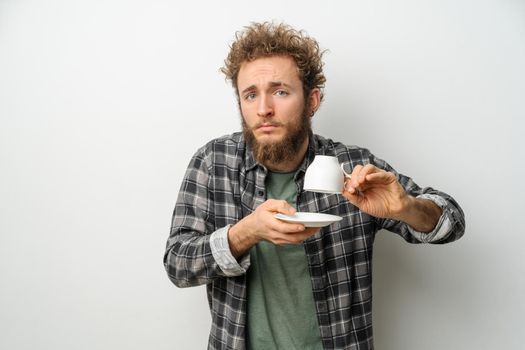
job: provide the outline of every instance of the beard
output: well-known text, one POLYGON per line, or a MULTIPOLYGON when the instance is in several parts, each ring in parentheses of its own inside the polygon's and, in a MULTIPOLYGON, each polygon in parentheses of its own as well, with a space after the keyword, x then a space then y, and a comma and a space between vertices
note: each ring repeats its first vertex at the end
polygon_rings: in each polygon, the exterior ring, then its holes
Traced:
POLYGON ((303 108, 300 117, 287 125, 280 124, 272 121, 271 118, 263 119, 256 125, 252 129, 247 125, 241 111, 242 128, 245 139, 247 143, 251 148, 253 153, 254 159, 261 164, 265 165, 270 164, 276 164, 289 161, 293 161, 297 156, 301 147, 311 132, 311 119, 307 112, 307 108, 303 108), (286 128, 285 133, 282 140, 273 142, 260 142, 255 136, 254 132, 262 123, 269 123, 286 128))

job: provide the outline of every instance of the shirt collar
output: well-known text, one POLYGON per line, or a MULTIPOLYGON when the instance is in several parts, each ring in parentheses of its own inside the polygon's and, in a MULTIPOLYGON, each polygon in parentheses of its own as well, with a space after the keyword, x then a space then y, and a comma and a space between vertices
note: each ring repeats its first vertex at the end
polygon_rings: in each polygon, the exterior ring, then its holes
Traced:
POLYGON ((302 163, 301 164, 298 169, 295 176, 295 180, 297 181, 302 177, 303 177, 305 172, 308 167, 313 161, 318 151, 318 145, 316 141, 316 136, 311 132, 310 131, 309 137, 309 141, 308 148, 302 163))
POLYGON ((245 147, 245 164, 246 170, 247 172, 252 170, 258 166, 259 164, 255 161, 251 147, 248 144, 245 139, 243 134, 241 134, 242 140, 244 141, 245 147))

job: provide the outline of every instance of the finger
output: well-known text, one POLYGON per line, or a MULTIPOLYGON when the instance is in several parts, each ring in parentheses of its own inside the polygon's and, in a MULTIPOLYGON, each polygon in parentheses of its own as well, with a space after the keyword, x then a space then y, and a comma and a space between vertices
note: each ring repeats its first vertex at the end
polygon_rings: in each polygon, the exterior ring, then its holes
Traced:
POLYGON ((354 183, 350 180, 352 179, 346 179, 344 183, 343 189, 343 193, 346 192, 350 192, 348 193, 353 194, 357 192, 356 186, 355 188, 353 184, 354 183))
POLYGON ((310 227, 312 228, 306 228, 305 232, 300 234, 304 235, 308 235, 307 236, 305 239, 315 234, 320 231, 320 228, 314 227, 310 227))
POLYGON ((372 184, 368 180, 368 176, 381 173, 386 173, 385 171, 371 164, 367 164, 361 169, 359 173, 354 180, 351 186, 359 192, 363 192, 370 188, 372 184))
POLYGON ((372 173, 365 176, 363 182, 360 181, 359 189, 361 192, 365 192, 371 188, 379 186, 387 186, 393 183, 397 182, 396 176, 392 173, 376 168, 379 172, 372 173))
POLYGON ((396 180, 396 175, 390 172, 382 171, 383 172, 379 172, 366 175, 366 181, 371 183, 382 184, 388 184, 398 180, 396 180))
POLYGON ((363 187, 367 184, 360 184, 355 182, 350 179, 346 179, 344 184, 343 191, 343 193, 346 192, 349 194, 358 196, 362 194, 362 193, 366 188, 367 187, 363 187))
POLYGON ((267 240, 275 244, 279 245, 290 244, 294 243, 293 239, 293 235, 290 234, 277 231, 271 231, 269 235, 267 240))
POLYGON ((290 233, 294 233, 301 232, 305 230, 305 226, 303 224, 297 223, 289 223, 279 219, 275 218, 275 222, 270 226, 270 229, 276 232, 283 234, 290 233))
POLYGON ((343 192, 342 195, 347 199, 354 205, 358 207, 359 207, 363 200, 363 198, 358 190, 350 186, 347 186, 343 192))
POLYGON ((288 235, 293 242, 298 243, 304 242, 307 239, 315 234, 320 231, 320 228, 316 228, 312 227, 310 228, 306 228, 304 231, 289 235, 288 235))
POLYGON ((296 212, 295 208, 288 203, 287 201, 283 200, 277 200, 271 199, 266 201, 267 205, 267 208, 269 211, 281 213, 287 215, 294 215, 296 212))
POLYGON ((352 187, 356 188, 360 185, 359 184, 357 180, 361 171, 363 168, 363 166, 361 165, 356 165, 353 169, 351 174, 350 183, 352 187))
POLYGON ((384 171, 383 170, 378 168, 375 166, 371 164, 366 164, 361 170, 358 176, 357 180, 359 184, 363 184, 366 180, 367 175, 376 173, 384 171))
POLYGON ((286 233, 276 232, 272 238, 272 242, 282 245, 285 244, 297 244, 303 242, 311 236, 318 232, 319 232, 320 228, 306 228, 300 232, 294 232, 296 233, 290 232, 286 233))

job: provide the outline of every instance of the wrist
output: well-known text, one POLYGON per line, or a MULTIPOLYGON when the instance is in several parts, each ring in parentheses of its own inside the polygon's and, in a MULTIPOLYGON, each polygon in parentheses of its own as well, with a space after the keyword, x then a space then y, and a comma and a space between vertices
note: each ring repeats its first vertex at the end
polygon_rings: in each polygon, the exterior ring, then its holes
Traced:
POLYGON ((402 221, 409 225, 418 232, 431 232, 435 227, 442 213, 442 209, 430 200, 418 198, 409 195, 403 209, 397 220, 402 221))
POLYGON ((414 211, 417 204, 417 198, 414 197, 408 194, 407 194, 401 198, 400 203, 399 210, 393 215, 392 219, 404 222, 410 221, 409 220, 411 216, 414 211))
POLYGON ((231 252, 233 256, 237 258, 241 256, 247 252, 252 246, 258 243, 257 238, 252 234, 250 230, 244 229, 242 221, 241 221, 230 227, 227 234, 229 247, 231 252))

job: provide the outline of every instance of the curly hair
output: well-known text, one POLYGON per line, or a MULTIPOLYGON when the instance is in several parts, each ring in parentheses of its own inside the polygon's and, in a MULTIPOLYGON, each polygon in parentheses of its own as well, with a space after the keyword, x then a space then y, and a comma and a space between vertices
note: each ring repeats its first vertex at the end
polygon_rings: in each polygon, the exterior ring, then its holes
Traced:
POLYGON ((324 64, 321 59, 325 51, 321 51, 316 40, 306 35, 305 31, 299 31, 283 23, 276 24, 268 22, 262 23, 251 23, 251 25, 244 28, 244 31, 238 31, 235 36, 235 41, 231 44, 229 53, 224 62, 224 66, 220 70, 225 74, 227 79, 231 80, 232 85, 238 94, 237 80, 241 65, 246 61, 252 61, 258 58, 283 55, 292 57, 297 64, 299 76, 302 82, 305 100, 314 88, 318 88, 321 93, 321 100, 323 97, 323 91, 326 80, 322 70, 324 64))

